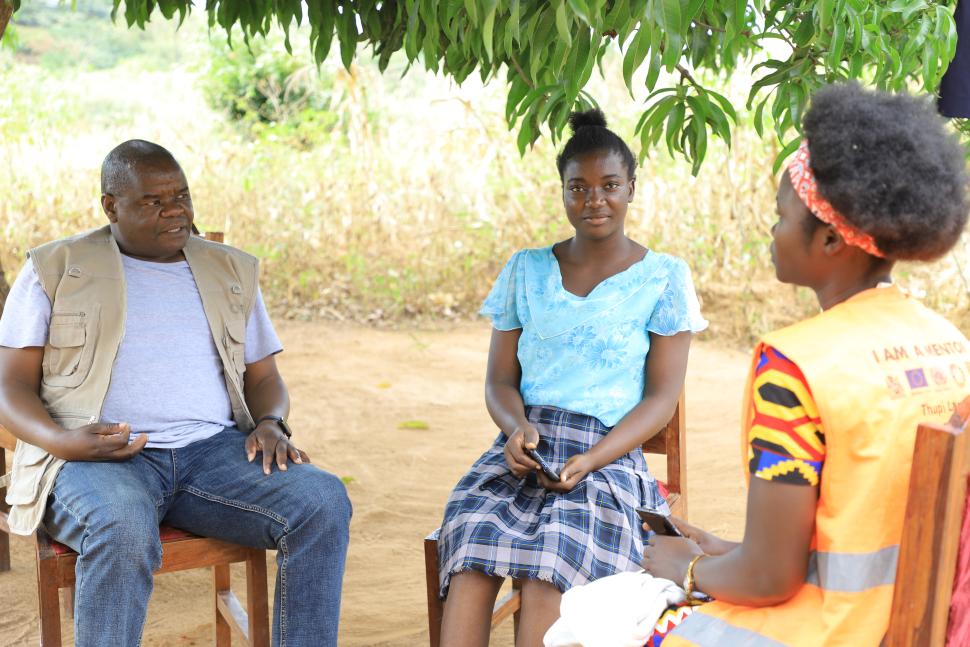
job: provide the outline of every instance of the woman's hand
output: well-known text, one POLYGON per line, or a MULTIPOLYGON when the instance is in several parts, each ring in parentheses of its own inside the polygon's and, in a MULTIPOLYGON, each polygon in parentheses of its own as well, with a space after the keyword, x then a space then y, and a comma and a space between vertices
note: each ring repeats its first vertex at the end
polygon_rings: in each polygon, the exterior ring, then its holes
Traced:
POLYGON ((688 565, 693 558, 705 552, 691 539, 681 537, 654 535, 648 541, 644 548, 644 556, 641 566, 652 575, 670 580, 679 585, 683 582, 688 565))
POLYGON ((530 472, 539 469, 539 465, 526 453, 526 448, 535 449, 539 441, 539 434, 533 425, 527 423, 519 425, 508 437, 504 447, 504 455, 511 472, 518 478, 523 478, 530 472))
POLYGON ((670 519, 683 535, 696 543, 705 554, 710 555, 721 555, 726 553, 738 546, 738 543, 722 539, 704 530, 690 524, 676 517, 671 516, 670 519))
POLYGON ((560 482, 555 482, 550 479, 540 470, 537 474, 540 484, 547 489, 558 492, 569 492, 592 471, 598 468, 588 454, 582 453, 573 456, 567 460, 560 472, 560 482))

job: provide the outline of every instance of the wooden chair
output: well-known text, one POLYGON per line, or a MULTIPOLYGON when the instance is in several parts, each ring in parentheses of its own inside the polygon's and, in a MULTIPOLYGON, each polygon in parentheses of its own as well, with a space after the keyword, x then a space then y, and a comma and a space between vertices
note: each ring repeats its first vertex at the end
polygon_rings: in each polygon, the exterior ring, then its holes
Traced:
MULTIPOLYGON (((233 632, 249 647, 269 647, 269 617, 265 550, 240 546, 215 539, 200 537, 163 525, 160 529, 163 553, 161 566, 156 573, 164 573, 212 566, 214 575, 215 645, 229 647, 233 632), (230 563, 246 562, 247 609, 243 608, 230 586, 230 563)), ((42 528, 35 535, 35 544, 41 643, 45 647, 60 647, 61 641, 59 590, 68 589, 67 604, 72 605, 77 553, 67 547, 52 540, 42 528)), ((6 505, 0 513, 0 532, 6 552, 0 556, 9 565, 9 527, 7 523, 7 509, 6 505)), ((0 466, 5 457, 5 449, 14 449, 15 439, 8 431, 0 426, 0 466)))
POLYGON ((961 523, 966 504, 968 479, 970 475, 970 434, 965 425, 970 402, 969 397, 959 406, 963 427, 923 424, 918 427, 895 583, 890 626, 884 641, 886 647, 931 647, 944 645, 960 539, 961 523))
MULTIPOLYGON (((665 494, 669 507, 674 515, 687 520, 686 469, 686 440, 685 395, 682 390, 673 416, 665 427, 652 438, 643 444, 642 452, 665 455, 667 467, 665 494)), ((443 615, 443 602, 439 598, 439 575, 438 538, 440 529, 436 529, 424 542, 430 647, 438 647, 440 643, 441 624, 443 615)), ((497 601, 493 609, 491 624, 493 628, 512 615, 514 624, 513 631, 517 633, 521 603, 520 582, 513 579, 511 590, 497 601)))
MULTIPOLYGON (((161 566, 155 573, 164 573, 206 567, 213 567, 215 591, 213 601, 215 616, 214 643, 220 647, 229 647, 234 632, 249 647, 269 647, 269 617, 265 550, 244 547, 216 539, 199 537, 164 525, 160 529, 163 553, 161 566), (230 586, 230 563, 246 562, 247 609, 243 608, 230 586)), ((69 608, 73 606, 73 591, 77 553, 67 547, 52 540, 43 529, 38 529, 35 536, 41 643, 45 647, 59 647, 61 643, 59 590, 66 589, 69 608)), ((8 510, 5 500, 5 488, 0 490, 0 571, 10 570, 8 510)), ((10 432, 0 426, 0 473, 5 470, 6 450, 14 450, 16 440, 10 432)), ((205 239, 222 243, 222 232, 206 232, 205 239)))

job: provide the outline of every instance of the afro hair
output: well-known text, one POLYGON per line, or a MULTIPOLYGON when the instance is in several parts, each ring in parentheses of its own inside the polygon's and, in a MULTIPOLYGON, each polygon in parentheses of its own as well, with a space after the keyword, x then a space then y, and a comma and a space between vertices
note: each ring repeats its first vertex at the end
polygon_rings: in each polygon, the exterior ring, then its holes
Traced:
POLYGON ((872 236, 881 252, 889 259, 934 260, 953 248, 966 224, 969 210, 965 193, 967 181, 964 149, 955 137, 947 132, 930 99, 863 90, 856 82, 827 86, 816 93, 804 118, 804 130, 809 143, 811 165, 821 194, 854 226, 872 236))

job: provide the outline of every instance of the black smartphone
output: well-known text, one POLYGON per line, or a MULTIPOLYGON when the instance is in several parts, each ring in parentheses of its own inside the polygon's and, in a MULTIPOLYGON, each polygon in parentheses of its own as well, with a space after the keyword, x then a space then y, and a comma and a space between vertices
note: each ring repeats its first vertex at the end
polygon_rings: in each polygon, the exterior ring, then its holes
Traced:
POLYGON ((636 511, 639 516, 650 528, 654 532, 659 535, 672 536, 683 536, 667 515, 661 514, 650 508, 636 508, 636 511))
POLYGON ((549 479, 555 482, 560 482, 560 477, 544 459, 540 456, 536 450, 526 447, 525 450, 530 457, 539 464, 541 470, 549 479))

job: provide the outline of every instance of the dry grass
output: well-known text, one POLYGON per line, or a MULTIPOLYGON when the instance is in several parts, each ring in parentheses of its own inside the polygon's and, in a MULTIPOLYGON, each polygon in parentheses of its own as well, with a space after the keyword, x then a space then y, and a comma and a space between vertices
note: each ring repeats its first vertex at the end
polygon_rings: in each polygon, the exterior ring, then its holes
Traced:
MULTIPOLYGON (((276 314, 292 318, 331 318, 393 323, 415 318, 425 321, 472 316, 507 258, 519 247, 545 245, 570 235, 562 210, 553 144, 546 140, 521 160, 502 119, 503 89, 495 86, 484 89, 470 80, 461 88, 416 70, 400 81, 394 71, 383 76, 366 64, 351 74, 332 70, 342 90, 345 119, 338 134, 313 150, 300 150, 279 141, 248 142, 205 105, 194 83, 194 71, 148 72, 126 68, 56 78, 1 54, 0 85, 12 91, 0 95, 0 261, 11 281, 30 246, 103 223, 98 202, 98 165, 114 144, 131 137, 149 138, 168 146, 184 165, 193 191, 197 221, 203 229, 223 229, 229 242, 262 258, 263 291, 276 314)), ((776 149, 742 126, 732 150, 714 143, 699 178, 690 177, 687 165, 659 154, 648 159, 638 173, 638 194, 628 219, 628 234, 652 248, 684 257, 690 264, 715 338, 745 344, 762 332, 814 311, 813 295, 774 283, 767 248, 774 207, 774 181, 769 168, 776 149)), ((969 257, 963 242, 956 253, 931 266, 900 268, 899 280, 969 331, 967 286, 958 262, 966 266, 969 257)), ((602 83, 594 91, 619 132, 630 136, 638 107, 617 84, 602 83)))

